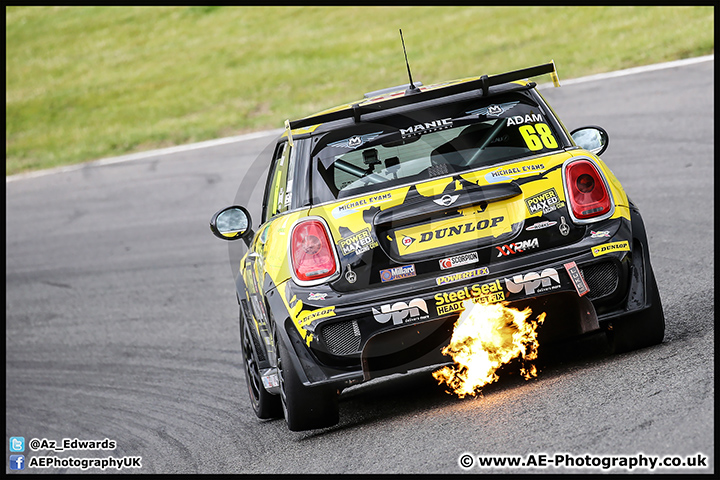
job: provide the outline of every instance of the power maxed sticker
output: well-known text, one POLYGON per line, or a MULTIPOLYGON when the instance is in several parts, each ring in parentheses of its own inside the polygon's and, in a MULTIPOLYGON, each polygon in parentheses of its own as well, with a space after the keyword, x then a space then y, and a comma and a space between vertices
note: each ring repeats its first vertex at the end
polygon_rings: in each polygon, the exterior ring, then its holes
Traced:
POLYGON ((555 188, 551 188, 540 193, 527 198, 525 201, 529 212, 531 216, 539 212, 546 214, 556 210, 565 206, 564 202, 560 200, 555 188))
POLYGON ((342 256, 347 256, 352 254, 359 255, 369 250, 378 246, 378 242, 373 239, 369 227, 363 230, 346 238, 344 238, 337 242, 338 248, 342 256))

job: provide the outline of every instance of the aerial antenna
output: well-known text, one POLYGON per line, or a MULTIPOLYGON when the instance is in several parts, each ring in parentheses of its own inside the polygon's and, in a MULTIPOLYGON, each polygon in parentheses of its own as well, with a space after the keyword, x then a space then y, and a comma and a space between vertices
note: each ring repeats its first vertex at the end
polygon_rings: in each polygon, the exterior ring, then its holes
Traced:
POLYGON ((420 89, 414 85, 408 60, 402 32, 402 29, 399 29, 400 34, 404 53, 405 59, 406 64, 410 83, 409 86, 405 92, 406 95, 411 94, 420 93, 420 89))

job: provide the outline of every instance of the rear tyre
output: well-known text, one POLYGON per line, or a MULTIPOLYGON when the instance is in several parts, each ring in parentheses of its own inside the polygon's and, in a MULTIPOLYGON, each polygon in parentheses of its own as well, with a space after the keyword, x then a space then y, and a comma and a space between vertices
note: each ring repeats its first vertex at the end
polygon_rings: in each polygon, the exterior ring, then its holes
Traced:
POLYGON ((282 407, 289 430, 294 431, 301 431, 324 428, 336 425, 339 421, 338 394, 336 390, 326 387, 307 387, 303 385, 289 356, 287 348, 282 341, 276 338, 276 344, 278 375, 281 391, 282 407))
POLYGON ((621 353, 647 347, 661 343, 664 337, 665 323, 664 314, 656 281, 652 270, 649 271, 648 295, 651 302, 651 307, 641 312, 630 314, 612 322, 612 329, 607 333, 613 353, 621 353))
POLYGON ((263 385, 257 358, 252 347, 249 328, 241 314, 241 329, 240 327, 243 360, 246 382, 252 408, 258 418, 263 419, 267 419, 282 418, 283 414, 281 399, 279 395, 273 395, 266 391, 263 385))

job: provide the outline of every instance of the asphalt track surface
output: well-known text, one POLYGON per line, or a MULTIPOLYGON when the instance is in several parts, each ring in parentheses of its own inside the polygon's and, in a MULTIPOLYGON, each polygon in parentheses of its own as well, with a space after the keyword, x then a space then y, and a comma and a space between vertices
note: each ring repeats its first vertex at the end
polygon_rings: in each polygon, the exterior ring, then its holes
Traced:
MULTIPOLYGON (((130 473, 571 473, 602 473, 602 468, 460 468, 460 455, 546 455, 658 457, 706 455, 707 467, 688 470, 665 468, 655 472, 713 473, 714 465, 714 60, 697 64, 541 90, 569 129, 594 123, 608 129, 611 144, 603 157, 643 213, 667 323, 663 344, 618 356, 608 355, 602 340, 577 345, 543 363, 538 378, 527 382, 511 374, 485 389, 482 397, 461 400, 448 394, 425 372, 378 380, 345 390, 340 401, 341 424, 333 428, 302 433, 289 432, 282 420, 261 422, 254 417, 248 401, 241 364, 233 272, 241 251, 211 236, 207 223, 214 212, 237 200, 249 205, 256 218, 264 178, 263 165, 272 136, 105 165, 89 164, 72 171, 6 182, 6 453, 10 436, 55 440, 67 438, 116 440, 112 451, 25 451, 26 458, 46 456, 85 458, 140 456, 142 467, 130 473)), ((81 472, 63 466, 42 470, 25 468, 24 473, 81 472)))

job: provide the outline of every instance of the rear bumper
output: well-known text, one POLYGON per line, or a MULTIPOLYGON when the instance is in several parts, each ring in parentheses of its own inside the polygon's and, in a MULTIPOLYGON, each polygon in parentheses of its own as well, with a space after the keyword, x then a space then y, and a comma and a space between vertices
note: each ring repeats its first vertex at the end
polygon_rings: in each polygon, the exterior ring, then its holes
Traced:
POLYGON ((315 308, 332 307, 333 315, 318 319, 305 326, 312 335, 303 337, 277 298, 269 303, 275 318, 285 318, 282 334, 287 345, 291 345, 303 385, 333 385, 341 388, 373 378, 430 366, 440 366, 452 363, 451 358, 441 354, 442 348, 448 344, 463 301, 470 298, 480 303, 508 302, 508 306, 521 309, 530 306, 534 317, 545 311, 546 319, 539 331, 540 346, 599 330, 625 316, 641 312, 651 307, 647 287, 652 272, 642 220, 638 217, 633 219, 634 239, 629 228, 621 228, 617 235, 606 240, 603 245, 628 242, 629 250, 609 251, 596 256, 589 247, 563 258, 555 254, 551 262, 529 264, 520 270, 473 278, 444 285, 420 289, 414 284, 377 291, 369 291, 338 295, 317 295, 317 288, 311 290, 291 284, 285 288, 287 298, 303 299, 325 297, 315 308), (580 297, 566 266, 572 262, 578 266, 590 290, 580 297))

